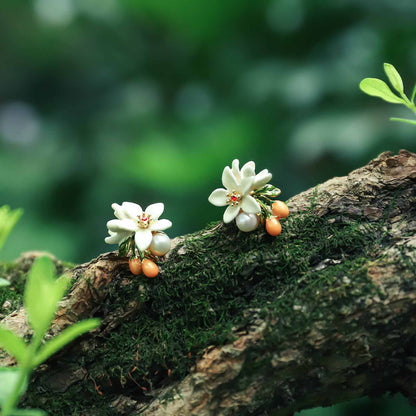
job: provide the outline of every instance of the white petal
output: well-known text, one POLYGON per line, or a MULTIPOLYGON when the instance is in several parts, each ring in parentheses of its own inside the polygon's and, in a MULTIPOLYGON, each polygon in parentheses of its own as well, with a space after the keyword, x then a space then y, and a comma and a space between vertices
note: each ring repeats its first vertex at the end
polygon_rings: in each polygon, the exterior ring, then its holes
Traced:
POLYGON ((225 211, 223 217, 223 221, 226 223, 228 223, 232 221, 238 214, 240 210, 240 208, 239 206, 235 206, 229 205, 225 211))
POLYGON ((241 181, 241 178, 239 166, 239 161, 238 159, 234 159, 232 163, 232 172, 234 175, 238 183, 239 182, 241 181))
POLYGON ((251 196, 247 195, 248 196, 243 197, 241 204, 241 208, 244 212, 254 214, 260 213, 261 212, 261 208, 257 201, 251 196))
POLYGON ((137 230, 138 226, 138 225, 135 221, 128 219, 124 219, 120 220, 116 219, 114 219, 107 222, 107 227, 109 231, 116 232, 133 232, 137 230))
POLYGON ((151 224, 149 228, 152 231, 162 231, 167 229, 171 227, 172 226, 172 222, 169 220, 165 219, 161 219, 151 224))
POLYGON ((135 242, 137 247, 140 251, 144 251, 150 246, 152 239, 152 233, 150 229, 139 229, 135 234, 135 242))
POLYGON ((105 238, 105 242, 108 244, 119 244, 128 238, 132 233, 130 232, 123 232, 115 233, 110 231, 110 236, 109 236, 105 238))
POLYGON ((255 176, 255 179, 252 186, 252 189, 258 189, 262 187, 268 183, 271 179, 272 178, 272 174, 266 169, 265 169, 255 176))
POLYGON ((113 203, 111 206, 114 211, 114 215, 119 219, 123 219, 126 218, 122 206, 116 203, 113 203))
POLYGON ((241 175, 242 177, 255 176, 255 164, 253 161, 249 161, 242 167, 241 171, 241 175))
POLYGON ((211 194, 208 199, 208 201, 212 204, 216 206, 224 206, 227 204, 226 199, 227 190, 222 188, 216 188, 211 194))
POLYGON ((122 202, 122 207, 124 211, 125 217, 130 219, 133 220, 137 220, 137 217, 141 215, 143 211, 140 205, 134 203, 128 202, 122 202))
POLYGON ((237 190, 243 195, 247 195, 252 186, 252 184, 254 180, 254 176, 249 176, 251 177, 244 177, 241 182, 238 186, 237 190))
POLYGON ((145 213, 148 215, 150 215, 152 220, 157 220, 163 212, 164 208, 164 204, 162 203, 156 203, 150 205, 146 208, 145 213))
POLYGON ((222 176, 222 182, 224 187, 229 190, 232 191, 236 190, 238 185, 237 181, 230 168, 228 166, 224 168, 222 176))

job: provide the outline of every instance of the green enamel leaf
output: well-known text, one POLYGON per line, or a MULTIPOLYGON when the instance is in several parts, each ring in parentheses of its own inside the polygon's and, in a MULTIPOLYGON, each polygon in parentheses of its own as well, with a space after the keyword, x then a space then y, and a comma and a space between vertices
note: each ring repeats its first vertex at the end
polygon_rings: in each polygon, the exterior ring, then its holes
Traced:
POLYGON ((15 358, 19 363, 23 362, 26 356, 26 345, 24 341, 13 332, 5 328, 0 327, 0 347, 15 358))
POLYGON ((48 341, 39 352, 36 357, 34 363, 35 367, 39 365, 63 347, 72 341, 79 336, 95 328, 100 325, 100 319, 89 319, 77 323, 67 328, 63 331, 57 336, 48 341))
POLYGON ((404 104, 404 101, 393 93, 385 82, 381 80, 374 78, 366 78, 361 81, 359 86, 362 91, 368 95, 378 97, 388 102, 398 104, 404 104))
POLYGON ((388 63, 384 63, 384 69, 387 76, 393 88, 401 94, 403 94, 403 82, 401 77, 397 70, 396 70, 394 66, 388 63))
POLYGON ((30 325, 38 335, 43 336, 48 329, 56 312, 57 304, 62 298, 67 287, 68 282, 65 278, 55 279, 55 271, 53 261, 47 256, 36 259, 30 271, 25 288, 24 297, 24 304, 30 325))

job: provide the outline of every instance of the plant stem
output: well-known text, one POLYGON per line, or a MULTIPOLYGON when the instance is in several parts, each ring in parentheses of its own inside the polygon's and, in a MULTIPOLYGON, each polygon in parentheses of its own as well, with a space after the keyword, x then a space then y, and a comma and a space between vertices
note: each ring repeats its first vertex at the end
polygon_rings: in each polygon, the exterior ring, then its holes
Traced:
POLYGON ((35 334, 31 342, 27 351, 27 355, 25 359, 22 368, 21 366, 19 377, 9 398, 4 404, 2 409, 1 416, 10 416, 11 412, 15 409, 20 399, 22 390, 24 390, 24 387, 28 380, 30 375, 33 370, 33 362, 37 351, 42 342, 43 335, 39 336, 38 334, 35 334))

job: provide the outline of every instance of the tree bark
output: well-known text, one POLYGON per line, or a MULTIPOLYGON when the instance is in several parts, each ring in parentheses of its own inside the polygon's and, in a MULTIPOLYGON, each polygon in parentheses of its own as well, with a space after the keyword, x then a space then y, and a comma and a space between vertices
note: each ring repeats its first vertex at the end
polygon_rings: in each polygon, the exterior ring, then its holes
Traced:
MULTIPOLYGON (((416 154, 401 150, 398 155, 385 152, 365 166, 344 177, 334 178, 287 201, 292 214, 283 225, 283 233, 275 241, 260 230, 248 236, 238 231, 234 225, 218 224, 201 232, 175 239, 174 248, 161 265, 162 273, 153 282, 130 276, 126 259, 109 252, 67 271, 74 281, 71 291, 61 304, 49 336, 53 336, 72 323, 88 317, 98 316, 103 319, 100 328, 76 341, 37 371, 26 399, 28 405, 41 407, 56 415, 71 414, 71 405, 51 404, 51 395, 71 393, 75 402, 77 393, 89 388, 92 401, 80 400, 75 414, 174 415, 290 415, 302 409, 329 405, 366 395, 375 396, 390 392, 400 392, 413 401, 416 397, 416 320, 416 154), (96 351, 104 351, 109 343, 115 355, 113 340, 131 330, 137 321, 137 334, 130 369, 122 368, 118 379, 96 351), (178 343, 177 356, 157 350, 165 339, 145 340, 140 330, 151 320, 162 329, 175 318, 174 328, 182 328, 171 340, 178 343), (141 344, 155 342, 155 357, 146 352, 146 362, 141 362, 141 344), (173 297, 178 301, 177 309, 163 310, 173 297), (220 306, 233 326, 229 328, 219 315, 220 306), (198 321, 193 308, 198 301, 202 319, 198 321), (210 312, 214 316, 211 323, 206 323, 210 312), (215 284, 219 290, 211 297, 215 284), (136 293, 128 292, 133 284, 136 293), (203 340, 195 342, 196 334, 203 340)), ((31 337, 22 308, 5 317, 1 323, 23 336, 31 337)), ((13 360, 3 354, 0 365, 13 365, 13 360)), ((125 351, 120 348, 120 363, 125 359, 125 351)), ((34 256, 27 256, 17 264, 24 263, 34 256)))

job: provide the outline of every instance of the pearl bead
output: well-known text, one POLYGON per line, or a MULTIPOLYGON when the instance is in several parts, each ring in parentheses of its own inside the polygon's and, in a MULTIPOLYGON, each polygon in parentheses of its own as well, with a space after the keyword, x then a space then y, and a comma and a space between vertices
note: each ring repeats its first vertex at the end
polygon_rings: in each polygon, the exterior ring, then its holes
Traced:
POLYGON ((259 223, 259 219, 257 215, 249 213, 241 212, 236 218, 236 224, 239 229, 244 232, 248 232, 252 231, 256 229, 259 223))
POLYGON ((150 247, 151 251, 157 256, 162 256, 169 252, 171 248, 171 241, 169 237, 164 233, 163 232, 159 232, 155 234, 154 233, 150 247))

